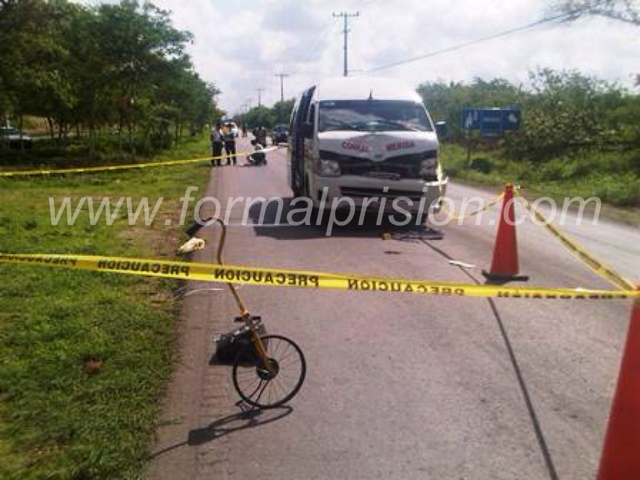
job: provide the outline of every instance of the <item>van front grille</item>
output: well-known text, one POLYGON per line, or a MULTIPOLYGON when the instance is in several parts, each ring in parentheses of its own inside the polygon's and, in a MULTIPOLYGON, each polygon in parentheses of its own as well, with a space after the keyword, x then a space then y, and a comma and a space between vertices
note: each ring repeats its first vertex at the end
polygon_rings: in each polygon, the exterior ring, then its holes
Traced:
POLYGON ((408 198, 415 202, 419 202, 423 196, 423 191, 409 191, 394 189, 389 189, 385 192, 382 188, 343 187, 341 187, 341 195, 347 197, 359 198, 384 197, 394 199, 394 198, 403 197, 408 198))
POLYGON ((423 176, 419 175, 422 160, 433 158, 437 158, 437 150, 423 152, 416 154, 402 155, 389 158, 383 161, 374 161, 368 158, 344 155, 322 150, 319 152, 321 159, 338 161, 343 175, 368 176, 393 180, 406 179, 423 179, 429 181, 434 181, 438 179, 436 175, 423 176))

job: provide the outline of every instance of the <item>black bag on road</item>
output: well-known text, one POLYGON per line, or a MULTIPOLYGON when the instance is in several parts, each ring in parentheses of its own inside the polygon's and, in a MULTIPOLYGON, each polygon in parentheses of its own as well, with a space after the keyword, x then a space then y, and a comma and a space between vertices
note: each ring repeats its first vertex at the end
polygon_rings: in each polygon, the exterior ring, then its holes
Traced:
MULTIPOLYGON (((258 355, 252 342, 250 336, 250 332, 244 328, 240 328, 217 336, 215 339, 216 347, 215 352, 210 361, 210 365, 233 365, 237 357, 238 362, 246 366, 254 366, 258 360, 258 355)), ((259 328, 259 336, 264 336, 267 332, 262 324, 259 328)))

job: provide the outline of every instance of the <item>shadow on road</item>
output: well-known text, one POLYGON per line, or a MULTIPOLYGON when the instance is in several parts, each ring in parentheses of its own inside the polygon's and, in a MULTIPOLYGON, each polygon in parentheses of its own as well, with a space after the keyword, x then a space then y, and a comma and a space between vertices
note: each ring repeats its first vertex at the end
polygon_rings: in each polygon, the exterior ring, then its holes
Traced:
POLYGON ((266 410, 250 409, 240 406, 242 411, 223 417, 204 427, 189 431, 186 440, 162 449, 149 455, 148 460, 151 460, 155 458, 184 446, 198 446, 215 440, 231 433, 268 424, 281 419, 292 413, 293 408, 289 406, 284 406, 266 410))
MULTIPOLYGON (((344 222, 348 219, 349 211, 336 211, 335 221, 330 223, 331 212, 327 210, 321 214, 314 209, 312 214, 306 213, 305 204, 291 205, 293 198, 278 198, 254 203, 249 210, 249 218, 253 224, 254 233, 259 236, 265 236, 279 240, 296 240, 315 239, 325 237, 359 237, 366 238, 379 237, 384 240, 389 239, 408 242, 417 242, 429 240, 440 240, 444 238, 444 233, 424 225, 412 218, 407 225, 396 225, 390 221, 393 212, 384 213, 379 223, 377 212, 360 217, 360 212, 355 212, 350 222, 344 222), (320 225, 317 225, 320 214, 320 225), (326 235, 330 228, 330 235, 326 235)), ((396 223, 402 223, 406 221, 406 217, 395 211, 396 223)))

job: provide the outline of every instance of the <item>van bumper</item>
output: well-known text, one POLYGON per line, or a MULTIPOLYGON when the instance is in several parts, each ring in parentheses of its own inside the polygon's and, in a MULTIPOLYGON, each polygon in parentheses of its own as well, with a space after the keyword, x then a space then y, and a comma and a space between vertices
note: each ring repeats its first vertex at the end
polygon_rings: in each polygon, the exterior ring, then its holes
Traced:
POLYGON ((423 212, 427 213, 432 209, 439 209, 440 205, 439 199, 445 196, 448 183, 448 176, 439 181, 427 181, 411 179, 391 180, 379 180, 357 176, 341 176, 339 177, 316 177, 316 189, 311 194, 314 206, 322 209, 341 208, 352 208, 351 204, 360 209, 364 207, 373 211, 383 207, 387 210, 393 210, 399 208, 415 213, 423 212))

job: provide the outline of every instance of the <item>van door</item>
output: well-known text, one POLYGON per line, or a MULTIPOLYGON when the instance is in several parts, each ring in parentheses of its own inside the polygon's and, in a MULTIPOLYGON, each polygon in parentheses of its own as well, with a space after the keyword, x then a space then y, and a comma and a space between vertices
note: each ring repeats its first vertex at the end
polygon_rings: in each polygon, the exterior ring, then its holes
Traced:
POLYGON ((288 183, 295 196, 299 195, 296 191, 297 187, 294 181, 294 168, 299 168, 299 161, 295 155, 296 152, 294 147, 295 143, 294 138, 297 138, 295 126, 297 124, 298 112, 301 99, 298 97, 295 102, 293 107, 289 121, 289 131, 287 155, 288 159, 287 165, 288 183), (295 163, 296 167, 293 167, 295 163))
POLYGON ((309 106, 308 113, 305 123, 304 148, 304 169, 306 182, 305 183, 305 190, 304 194, 313 199, 316 189, 314 174, 314 168, 318 158, 316 126, 316 113, 316 103, 312 101, 309 106))
POLYGON ((305 139, 303 133, 303 127, 308 118, 309 108, 315 89, 315 85, 304 92, 301 97, 298 107, 292 118, 291 127, 291 187, 295 196, 299 196, 305 194, 305 165, 306 161, 305 156, 305 139))

